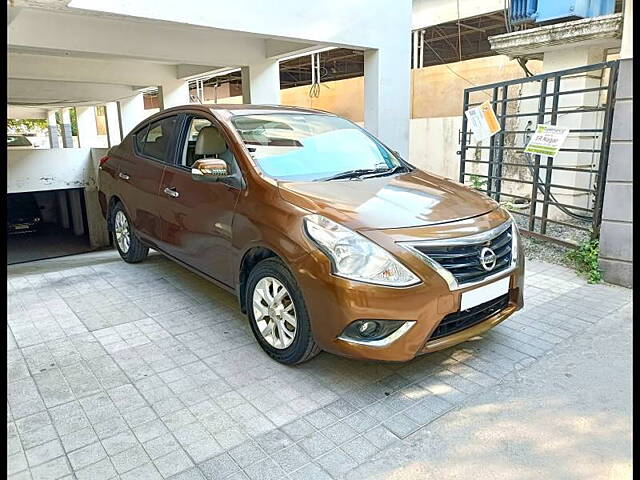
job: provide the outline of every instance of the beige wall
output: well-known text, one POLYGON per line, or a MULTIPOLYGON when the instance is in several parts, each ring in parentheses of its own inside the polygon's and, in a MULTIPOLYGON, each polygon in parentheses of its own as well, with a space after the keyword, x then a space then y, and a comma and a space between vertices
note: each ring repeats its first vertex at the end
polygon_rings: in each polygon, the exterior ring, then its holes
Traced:
MULTIPOLYGON (((451 64, 433 66, 412 70, 412 118, 435 118, 462 115, 462 98, 464 89, 474 85, 480 85, 523 77, 524 73, 516 61, 510 61, 508 57, 500 55, 468 60, 451 64)), ((284 89, 280 91, 281 104, 329 111, 357 122, 364 121, 364 77, 354 78, 321 83, 319 97, 313 98, 309 96, 309 85, 284 89)), ((222 98, 219 94, 218 103, 242 103, 242 96, 235 96, 222 98)), ((541 71, 542 61, 529 61, 527 67, 535 74, 541 71)))
MULTIPOLYGON (((476 85, 481 85, 523 77, 525 74, 517 62, 502 55, 493 56, 463 61, 446 65, 438 65, 412 70, 412 118, 447 117, 457 115, 462 115, 462 102, 464 89, 476 85)), ((527 68, 535 74, 541 71, 542 61, 528 61, 527 68)))
POLYGON ((328 111, 347 118, 355 122, 360 122, 364 121, 364 77, 357 77, 349 79, 340 80, 321 83, 319 98, 313 98, 309 96, 309 85, 284 89, 280 92, 282 105, 286 105, 318 109, 328 111))

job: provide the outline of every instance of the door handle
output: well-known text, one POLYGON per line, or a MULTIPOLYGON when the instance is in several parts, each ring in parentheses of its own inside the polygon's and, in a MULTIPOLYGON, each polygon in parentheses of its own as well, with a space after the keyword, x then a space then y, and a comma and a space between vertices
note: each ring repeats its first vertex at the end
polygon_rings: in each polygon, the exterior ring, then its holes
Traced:
POLYGON ((179 197, 179 192, 176 191, 172 188, 167 187, 163 190, 166 195, 176 198, 179 197))
POLYGON ((129 180, 130 178, 130 176, 122 172, 119 172, 118 175, 121 179, 125 180, 129 180))

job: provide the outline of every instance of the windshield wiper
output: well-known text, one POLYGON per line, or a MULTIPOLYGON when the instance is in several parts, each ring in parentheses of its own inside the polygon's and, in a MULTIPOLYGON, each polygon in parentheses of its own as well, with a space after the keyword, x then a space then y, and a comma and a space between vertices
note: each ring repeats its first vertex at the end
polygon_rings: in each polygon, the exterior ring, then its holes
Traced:
POLYGON ((384 169, 373 172, 372 173, 371 175, 367 175, 367 176, 362 178, 370 178, 389 175, 403 171, 408 172, 409 170, 406 166, 402 165, 397 165, 388 169, 384 169))
POLYGON ((338 173, 328 177, 318 179, 315 181, 327 181, 340 179, 355 178, 359 178, 361 175, 386 171, 386 169, 374 168, 368 169, 356 169, 338 173))
MULTIPOLYGON (((380 168, 356 169, 338 173, 334 175, 316 180, 317 181, 327 181, 340 179, 355 178, 360 178, 364 175, 378 176, 382 175, 386 175, 395 173, 401 170, 405 170, 407 168, 403 165, 398 165, 390 168, 386 167, 380 168)), ((364 178, 370 178, 369 176, 364 178)))

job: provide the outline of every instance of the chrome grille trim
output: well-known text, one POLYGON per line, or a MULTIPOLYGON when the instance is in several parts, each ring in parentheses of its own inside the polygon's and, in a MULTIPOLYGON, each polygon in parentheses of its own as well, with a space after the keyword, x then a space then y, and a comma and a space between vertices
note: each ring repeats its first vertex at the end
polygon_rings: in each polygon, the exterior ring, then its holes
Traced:
MULTIPOLYGON (((500 225, 484 232, 467 236, 444 239, 398 242, 398 244, 406 248, 436 271, 447 283, 451 291, 487 283, 511 273, 517 267, 518 247, 518 240, 517 227, 511 219, 500 225), (466 282, 460 283, 456 278, 453 273, 442 265, 435 259, 428 255, 420 251, 417 247, 448 247, 457 246, 461 247, 479 245, 497 238, 511 227, 511 261, 509 265, 477 281, 466 282)), ((501 244, 498 249, 506 248, 506 244, 501 244)), ((447 258, 456 258, 455 254, 447 258)), ((465 255, 457 255, 458 259, 465 255)))

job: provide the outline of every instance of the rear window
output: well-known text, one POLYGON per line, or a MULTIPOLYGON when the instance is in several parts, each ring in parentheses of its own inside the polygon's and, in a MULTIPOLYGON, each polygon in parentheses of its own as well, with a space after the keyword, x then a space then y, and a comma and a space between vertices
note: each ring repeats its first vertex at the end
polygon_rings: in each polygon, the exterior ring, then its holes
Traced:
POLYGON ((168 147, 172 142, 175 135, 175 131, 177 122, 177 116, 172 116, 157 121, 150 124, 146 133, 142 149, 142 153, 145 155, 161 161, 168 162, 168 147))

